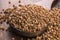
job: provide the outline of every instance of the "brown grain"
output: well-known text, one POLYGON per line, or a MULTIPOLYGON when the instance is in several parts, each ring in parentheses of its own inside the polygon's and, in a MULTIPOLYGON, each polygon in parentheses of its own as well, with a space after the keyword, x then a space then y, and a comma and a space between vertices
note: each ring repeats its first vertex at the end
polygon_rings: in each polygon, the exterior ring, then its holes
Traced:
POLYGON ((8 3, 11 4, 10 0, 8 3))
MULTIPOLYGON (((11 11, 10 15, 9 12, 7 14, 9 15, 7 21, 10 23, 14 24, 14 25, 17 29, 21 29, 21 30, 29 32, 33 32, 40 31, 43 27, 47 26, 48 23, 48 28, 47 32, 46 32, 40 36, 35 37, 37 38, 28 39, 27 37, 27 40, 60 40, 60 9, 56 8, 50 9, 52 10, 47 10, 40 6, 34 5, 26 5, 24 6, 20 6, 20 7, 16 9, 11 9, 14 11, 11 11), (21 26, 20 27, 20 25, 21 25, 21 26)), ((24 39, 24 38, 23 37, 23 39, 24 39)))

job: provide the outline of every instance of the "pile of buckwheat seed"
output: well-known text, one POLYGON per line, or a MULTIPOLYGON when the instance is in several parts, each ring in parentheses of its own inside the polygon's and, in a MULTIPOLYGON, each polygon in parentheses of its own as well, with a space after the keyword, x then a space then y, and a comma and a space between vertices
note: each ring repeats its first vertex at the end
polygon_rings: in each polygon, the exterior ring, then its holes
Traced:
MULTIPOLYGON (((51 10, 47 10, 40 6, 34 5, 33 5, 29 4, 31 5, 26 5, 22 6, 24 5, 17 7, 12 8, 14 9, 8 8, 10 9, 6 9, 4 13, 5 13, 5 17, 2 16, 0 12, 0 20, 1 18, 0 22, 4 21, 2 20, 6 20, 6 21, 10 23, 8 24, 12 24, 16 27, 15 28, 23 30, 23 31, 32 32, 40 31, 42 28, 47 26, 48 24, 48 28, 47 33, 46 31, 43 35, 39 36, 35 37, 37 38, 33 38, 31 39, 27 38, 27 40, 60 40, 60 9, 56 8, 52 8, 51 10)), ((24 39, 23 37, 22 40, 24 39)), ((15 40, 15 39, 14 38, 14 40, 15 40)))
MULTIPOLYGON (((36 32, 41 30, 42 28, 47 26, 46 21, 45 23, 44 18, 47 16, 45 15, 40 16, 44 11, 45 9, 40 6, 32 5, 24 5, 26 6, 22 6, 18 8, 10 9, 8 9, 4 12, 8 14, 5 15, 7 16, 7 20, 9 23, 14 25, 16 27, 14 28, 20 29, 24 31, 31 32, 36 32), (12 10, 12 11, 11 12, 11 10, 12 10), (43 10, 43 11, 42 12, 42 10, 43 10), (40 11, 40 12, 39 13, 39 11, 40 11), (39 14, 40 14, 40 15, 39 16, 39 14), (42 18, 43 18, 43 19, 42 20, 42 18)), ((44 12, 49 12, 47 10, 44 12)))

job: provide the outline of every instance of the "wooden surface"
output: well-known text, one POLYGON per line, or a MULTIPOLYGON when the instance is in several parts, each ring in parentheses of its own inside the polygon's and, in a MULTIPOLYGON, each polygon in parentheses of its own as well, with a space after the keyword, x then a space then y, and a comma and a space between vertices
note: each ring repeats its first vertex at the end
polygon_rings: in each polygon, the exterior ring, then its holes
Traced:
MULTIPOLYGON (((0 40, 15 40, 13 39, 17 40, 27 40, 27 38, 22 37, 14 34, 14 33, 8 31, 4 31, 0 30, 0 40), (22 39, 22 38, 23 38, 24 39, 22 39)), ((59 8, 60 8, 60 0, 56 3, 57 4, 53 6, 59 8)))

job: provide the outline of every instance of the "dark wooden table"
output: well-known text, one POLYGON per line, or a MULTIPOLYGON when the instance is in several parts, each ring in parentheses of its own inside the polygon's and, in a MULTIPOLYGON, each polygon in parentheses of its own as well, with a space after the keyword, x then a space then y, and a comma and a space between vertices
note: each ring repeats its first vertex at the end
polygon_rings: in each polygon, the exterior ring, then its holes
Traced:
MULTIPOLYGON (((13 39, 18 40, 26 40, 28 39, 17 35, 10 31, 11 32, 7 31, 4 31, 0 30, 0 40, 15 40, 13 39)), ((53 7, 55 7, 60 8, 60 0, 57 2, 56 0, 57 3, 54 5, 53 3, 53 7)))

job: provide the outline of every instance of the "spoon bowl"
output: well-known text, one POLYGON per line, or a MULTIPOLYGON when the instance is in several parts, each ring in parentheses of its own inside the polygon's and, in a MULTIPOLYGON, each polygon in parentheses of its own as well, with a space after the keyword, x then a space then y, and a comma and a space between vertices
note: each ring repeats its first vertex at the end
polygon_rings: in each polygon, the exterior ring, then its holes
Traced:
POLYGON ((35 32, 31 32, 23 31, 14 27, 15 26, 10 24, 10 27, 11 31, 12 31, 18 35, 25 37, 31 37, 29 38, 34 37, 35 37, 42 34, 47 31, 48 27, 49 26, 47 26, 43 28, 42 29, 42 30, 35 32))

